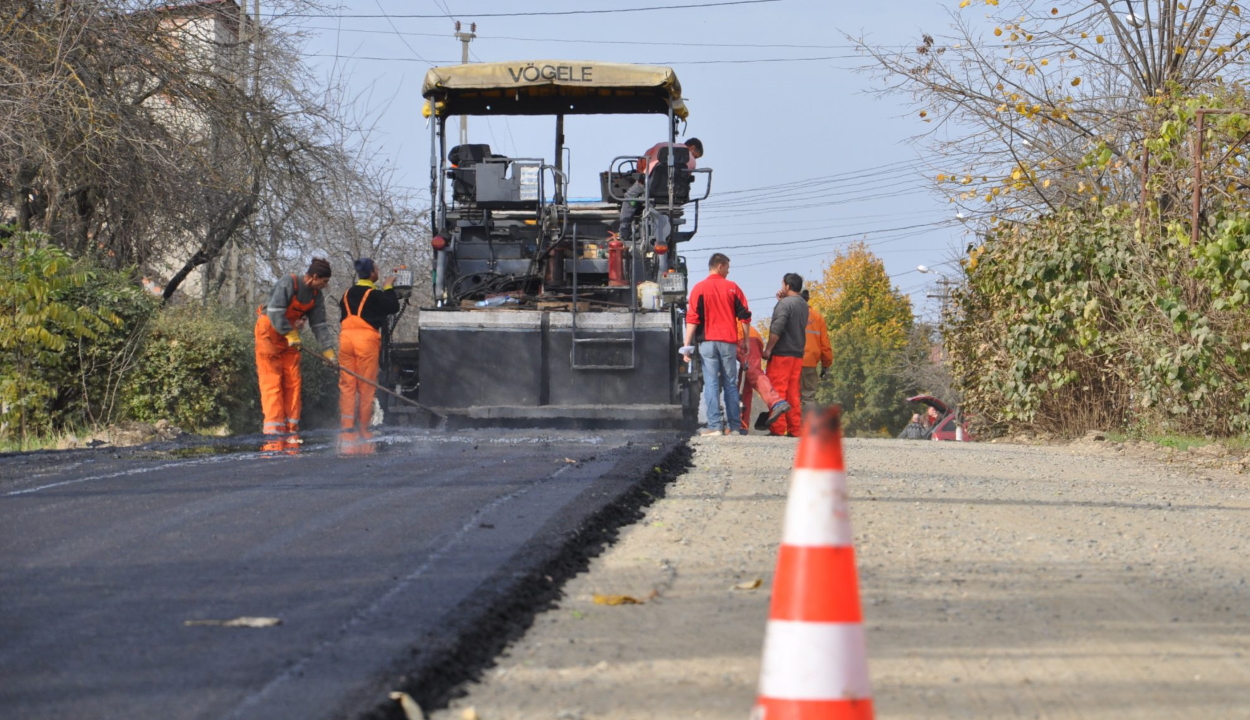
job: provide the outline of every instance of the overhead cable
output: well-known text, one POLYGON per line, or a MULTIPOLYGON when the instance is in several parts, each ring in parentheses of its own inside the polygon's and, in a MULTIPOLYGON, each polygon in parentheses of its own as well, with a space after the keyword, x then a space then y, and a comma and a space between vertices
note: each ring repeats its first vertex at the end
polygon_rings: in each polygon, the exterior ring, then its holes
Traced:
MULTIPOLYGON (((645 12, 665 10, 678 10, 763 4, 779 2, 781 0, 724 0, 726 1, 683 5, 654 6, 634 8, 622 8, 583 10, 511 12, 503 13, 464 13, 459 16, 465 18, 527 17, 538 16, 564 16, 645 12)), ((396 19, 430 19, 447 17, 442 14, 394 14, 389 16, 396 19)), ((337 17, 322 13, 283 13, 280 17, 301 17, 314 18, 337 17)), ((378 18, 384 16, 375 14, 344 14, 342 18, 378 18)))

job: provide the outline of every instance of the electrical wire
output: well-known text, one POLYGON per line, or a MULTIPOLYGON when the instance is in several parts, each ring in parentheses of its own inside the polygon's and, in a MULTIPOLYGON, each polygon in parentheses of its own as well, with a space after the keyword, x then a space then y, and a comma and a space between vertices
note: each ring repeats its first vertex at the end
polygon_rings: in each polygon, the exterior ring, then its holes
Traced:
POLYGON ((897 161, 873 168, 860 169, 777 184, 735 190, 719 191, 717 197, 728 195, 763 192, 787 188, 792 188, 827 182, 840 182, 894 172, 900 169, 916 167, 912 161, 897 161))
POLYGON ((401 41, 417 59, 430 65, 429 61, 425 60, 408 42, 399 32, 393 21, 385 12, 381 4, 380 0, 375 0, 375 3, 382 14, 390 25, 401 41))
MULTIPOLYGON (((918 186, 914 191, 902 192, 897 191, 866 195, 808 204, 778 206, 773 208, 760 209, 741 213, 729 212, 721 212, 715 215, 715 219, 723 219, 737 217, 746 217, 764 215, 780 211, 790 211, 815 208, 823 208, 849 204, 866 202, 881 199, 888 199, 914 196, 929 193, 927 189, 918 186)), ((726 207, 726 211, 731 209, 726 207)))
MULTIPOLYGON (((846 56, 831 56, 783 58, 739 59, 723 59, 699 61, 679 60, 651 60, 639 63, 643 64, 667 66, 672 65, 714 65, 820 61, 840 59, 863 59, 856 54, 846 56)), ((304 57, 332 57, 340 59, 377 61, 386 62, 415 62, 410 58, 368 56, 355 55, 347 56, 336 54, 320 53, 306 53, 304 57)), ((433 62, 420 60, 432 65, 439 64, 459 64, 459 60, 441 60, 433 62)), ((839 68, 850 70, 855 68, 839 68)))
MULTIPOLYGON (((615 40, 552 38, 541 38, 510 36, 478 35, 481 39, 551 43, 606 45, 651 46, 673 47, 675 43, 685 47, 780 49, 857 50, 857 45, 820 45, 773 43, 696 43, 681 41, 658 42, 654 41, 615 40)), ((365 34, 392 34, 388 31, 357 28, 348 28, 341 31, 365 34)), ((404 32, 405 36, 447 38, 445 33, 404 32)), ((334 31, 334 28, 311 26, 304 26, 304 30, 334 31)))
MULTIPOLYGON (((679 10, 776 3, 781 0, 724 0, 726 1, 683 5, 652 6, 646 7, 559 11, 540 11, 497 13, 472 13, 461 15, 468 18, 526 17, 543 16, 564 16, 627 13, 646 12, 664 10, 679 10)), ((398 19, 428 19, 445 17, 442 15, 411 14, 397 14, 389 16, 398 19)), ((286 13, 281 17, 322 18, 335 16, 322 13, 286 13)), ((341 16, 345 18, 377 18, 382 16, 371 14, 353 14, 341 16)))
MULTIPOLYGON (((833 240, 842 240, 877 233, 893 233, 922 228, 937 228, 950 226, 960 221, 956 220, 940 220, 932 222, 891 228, 872 229, 794 241, 759 242, 737 245, 731 245, 708 248, 689 248, 690 252, 697 251, 716 252, 728 250, 748 249, 752 250, 771 247, 789 247, 805 245, 833 240)), ((765 250, 762 252, 776 252, 773 250, 765 250)), ((745 256, 757 253, 744 253, 745 256)))

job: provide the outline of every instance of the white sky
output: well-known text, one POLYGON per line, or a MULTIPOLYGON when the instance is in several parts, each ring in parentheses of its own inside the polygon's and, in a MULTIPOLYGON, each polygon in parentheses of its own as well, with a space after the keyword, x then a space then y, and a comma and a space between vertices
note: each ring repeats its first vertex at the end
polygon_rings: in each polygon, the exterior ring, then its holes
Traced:
MULTIPOLYGON (((327 74, 337 67, 377 121, 371 141, 394 164, 404 185, 428 188, 429 144, 421 113, 420 83, 428 66, 459 63, 461 48, 449 16, 479 26, 471 48, 473 61, 552 59, 593 60, 670 65, 677 71, 691 114, 685 137, 700 137, 707 149, 699 166, 714 168, 713 194, 702 211, 698 236, 681 250, 689 262, 692 283, 702 278, 709 254, 719 249, 732 257, 731 278, 743 287, 757 314, 771 312, 773 294, 785 271, 815 279, 833 252, 846 243, 865 237, 901 291, 912 296, 917 313, 933 310, 924 296, 935 276, 916 273, 918 263, 951 271, 950 261, 972 237, 956 218, 953 206, 929 189, 922 148, 906 140, 929 128, 902 99, 880 99, 868 93, 873 77, 853 70, 867 62, 856 56, 844 35, 865 33, 882 45, 911 45, 922 33, 945 34, 955 0, 848 3, 835 0, 786 0, 748 5, 640 12, 523 17, 474 17, 474 13, 543 12, 698 4, 708 0, 546 0, 540 4, 503 0, 342 0, 341 16, 293 19, 308 33, 307 60, 327 74), (787 188, 768 187, 821 178, 816 183, 787 188), (402 18, 416 13, 441 17, 402 18)), ((571 197, 598 196, 598 175, 615 156, 637 154, 667 137, 663 116, 567 117, 566 140, 572 151, 571 197)), ((471 118, 470 142, 488 142, 497 153, 553 159, 554 118, 471 118)))

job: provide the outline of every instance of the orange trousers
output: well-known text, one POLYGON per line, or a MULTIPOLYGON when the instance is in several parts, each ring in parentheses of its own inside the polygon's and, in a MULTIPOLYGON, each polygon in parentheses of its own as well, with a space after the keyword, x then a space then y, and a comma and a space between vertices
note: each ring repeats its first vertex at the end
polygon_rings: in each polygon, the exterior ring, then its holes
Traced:
POLYGON ((267 317, 263 315, 257 319, 254 331, 255 341, 255 359, 257 368, 262 409, 264 417, 263 432, 267 434, 293 433, 298 432, 302 408, 301 394, 302 380, 300 369, 300 351, 298 347, 292 347, 283 336, 279 334, 267 317))
POLYGON ((802 422, 800 392, 800 379, 802 368, 802 357, 784 357, 774 355, 768 362, 767 375, 777 393, 783 397, 790 405, 790 409, 769 427, 772 435, 800 435, 802 422))
POLYGON ((768 377, 761 368, 761 359, 763 348, 762 341, 752 336, 748 342, 748 352, 744 355, 739 347, 738 359, 741 373, 740 394, 742 408, 741 429, 749 430, 752 425, 750 418, 754 392, 759 393, 769 409, 783 398, 773 388, 768 377))
MULTIPOLYGON (((339 363, 344 368, 375 383, 378 377, 381 336, 379 332, 357 316, 348 316, 341 324, 339 343, 339 363)), ((339 372, 339 378, 341 430, 367 433, 373 411, 373 403, 376 391, 372 385, 361 381, 346 372, 339 372)))

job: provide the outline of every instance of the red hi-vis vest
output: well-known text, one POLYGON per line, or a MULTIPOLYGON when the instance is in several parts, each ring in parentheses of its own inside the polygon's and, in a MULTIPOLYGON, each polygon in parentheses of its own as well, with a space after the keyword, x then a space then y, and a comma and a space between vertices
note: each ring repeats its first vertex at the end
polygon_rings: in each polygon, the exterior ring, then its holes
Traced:
POLYGON ((841 443, 840 408, 834 407, 805 427, 797 452, 786 509, 783 543, 780 547, 764 647, 759 689, 751 720, 872 720, 873 710, 849 513, 849 500, 841 443))

